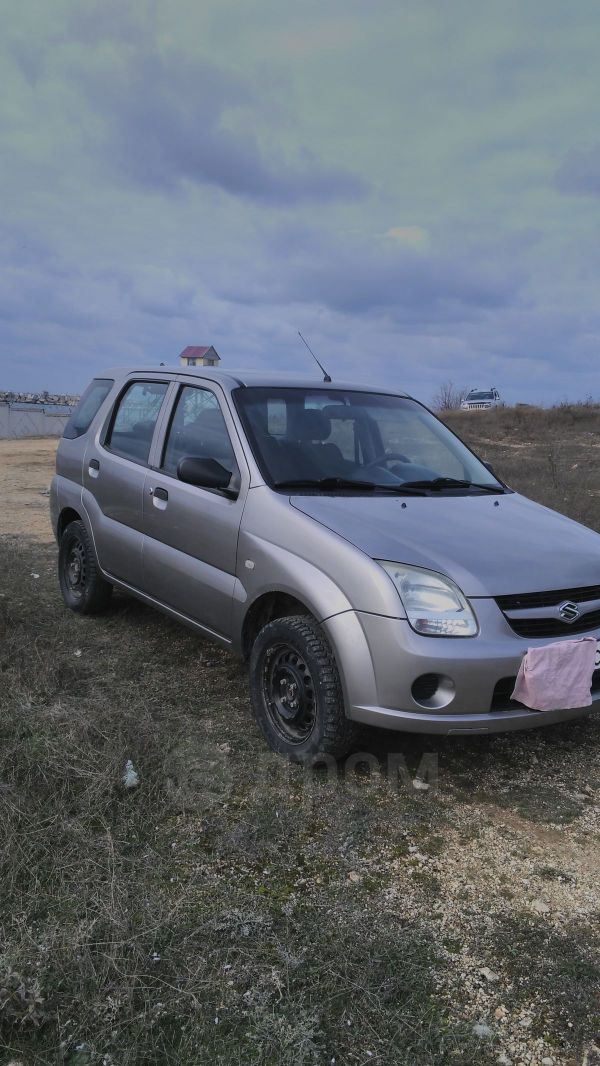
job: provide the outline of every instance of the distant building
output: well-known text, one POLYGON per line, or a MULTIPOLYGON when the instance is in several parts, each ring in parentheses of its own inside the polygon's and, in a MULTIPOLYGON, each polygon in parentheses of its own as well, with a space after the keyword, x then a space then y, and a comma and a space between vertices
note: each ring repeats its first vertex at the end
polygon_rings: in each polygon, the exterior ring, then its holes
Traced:
POLYGON ((219 364, 220 358, 215 348, 212 346, 188 346, 180 353, 180 365, 186 367, 198 366, 215 367, 219 364))

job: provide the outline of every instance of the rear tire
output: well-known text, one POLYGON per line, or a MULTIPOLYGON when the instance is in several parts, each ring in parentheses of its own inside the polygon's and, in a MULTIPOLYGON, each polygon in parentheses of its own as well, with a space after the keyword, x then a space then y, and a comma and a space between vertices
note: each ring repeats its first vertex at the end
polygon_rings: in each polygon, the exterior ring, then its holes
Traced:
POLYGON ((70 523, 65 529, 60 539, 58 568, 61 592, 65 603, 72 611, 82 614, 98 614, 108 607, 112 593, 112 585, 103 578, 98 567, 91 539, 83 522, 79 520, 70 523))
POLYGON ((250 658, 250 691, 252 707, 259 726, 272 749, 297 761, 307 760, 319 754, 328 754, 338 758, 346 754, 356 740, 358 728, 345 714, 344 701, 337 665, 330 646, 317 622, 309 616, 298 615, 275 619, 263 627, 253 645, 250 658))

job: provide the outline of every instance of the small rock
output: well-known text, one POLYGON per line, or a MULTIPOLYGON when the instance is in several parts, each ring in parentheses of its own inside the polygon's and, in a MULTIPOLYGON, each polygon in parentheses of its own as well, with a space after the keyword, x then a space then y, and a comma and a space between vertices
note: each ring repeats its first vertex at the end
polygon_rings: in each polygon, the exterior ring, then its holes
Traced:
POLYGON ((550 909, 549 905, 545 901, 541 899, 535 899, 531 904, 532 909, 538 913, 542 914, 549 913, 550 909))
POLYGON ((508 1013, 507 1008, 503 1005, 499 1005, 494 1012, 494 1018, 499 1021, 505 1019, 508 1013))
POLYGON ((40 576, 39 573, 31 572, 31 576, 35 579, 39 579, 40 576))
POLYGON ((348 874, 348 880, 354 883, 358 883, 362 881, 362 875, 355 871, 350 871, 348 874))
POLYGON ((484 977, 488 982, 494 982, 499 980, 499 976, 493 971, 488 967, 484 967, 479 970, 480 975, 484 977))
POLYGON ((497 1060, 499 1066, 512 1066, 512 1061, 505 1053, 501 1053, 497 1060))
POLYGON ((541 1066, 554 1066, 554 1059, 551 1057, 545 1056, 547 1057, 542 1058, 541 1061, 541 1066))
POLYGON ((527 1015, 520 1018, 518 1023, 520 1027, 525 1028, 529 1028, 532 1024, 533 1018, 527 1015))
POLYGON ((430 784, 416 777, 413 781, 413 785, 414 789, 421 791, 426 791, 430 789, 430 784))
POLYGON ((479 1020, 473 1027, 473 1033, 480 1038, 487 1038, 492 1035, 492 1031, 485 1021, 479 1020))

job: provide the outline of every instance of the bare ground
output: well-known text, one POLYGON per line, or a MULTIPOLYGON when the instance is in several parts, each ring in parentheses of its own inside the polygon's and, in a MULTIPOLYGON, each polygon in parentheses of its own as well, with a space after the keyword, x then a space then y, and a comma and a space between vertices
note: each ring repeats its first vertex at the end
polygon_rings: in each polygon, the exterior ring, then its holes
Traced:
POLYGON ((27 438, 20 440, 0 440, 0 534, 25 534, 39 541, 52 541, 52 532, 49 519, 47 491, 54 469, 54 461, 58 440, 54 438, 27 438))
MULTIPOLYGON (((6 836, 0 862, 0 1063, 138 1064, 378 1064, 382 1066, 492 1063, 537 1066, 598 1066, 600 1018, 599 828, 600 730, 597 719, 519 734, 458 740, 366 733, 363 758, 332 771, 299 769, 268 755, 249 713, 244 670, 229 656, 142 606, 119 596, 110 615, 81 621, 64 610, 56 588, 54 552, 44 514, 55 442, 0 443, 3 588, 0 597, 0 820, 6 836), (140 771, 140 788, 128 795, 118 785, 128 756, 140 771), (429 788, 412 785, 419 770, 429 788)), ((587 422, 516 427, 477 418, 459 427, 516 487, 598 524, 594 477, 579 478, 597 430, 587 422), (526 458, 512 467, 510 457, 521 444, 526 458)))

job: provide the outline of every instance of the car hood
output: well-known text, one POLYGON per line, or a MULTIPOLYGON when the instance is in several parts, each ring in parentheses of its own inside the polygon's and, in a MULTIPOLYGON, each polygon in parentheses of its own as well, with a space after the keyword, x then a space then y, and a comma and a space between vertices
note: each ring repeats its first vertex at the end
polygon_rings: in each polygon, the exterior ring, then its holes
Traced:
POLYGON ((577 523, 516 493, 502 495, 405 497, 387 496, 295 496, 290 500, 293 506, 353 544, 371 557, 420 566, 444 573, 455 581, 467 596, 479 597, 574 588, 600 583, 600 535, 577 523))

